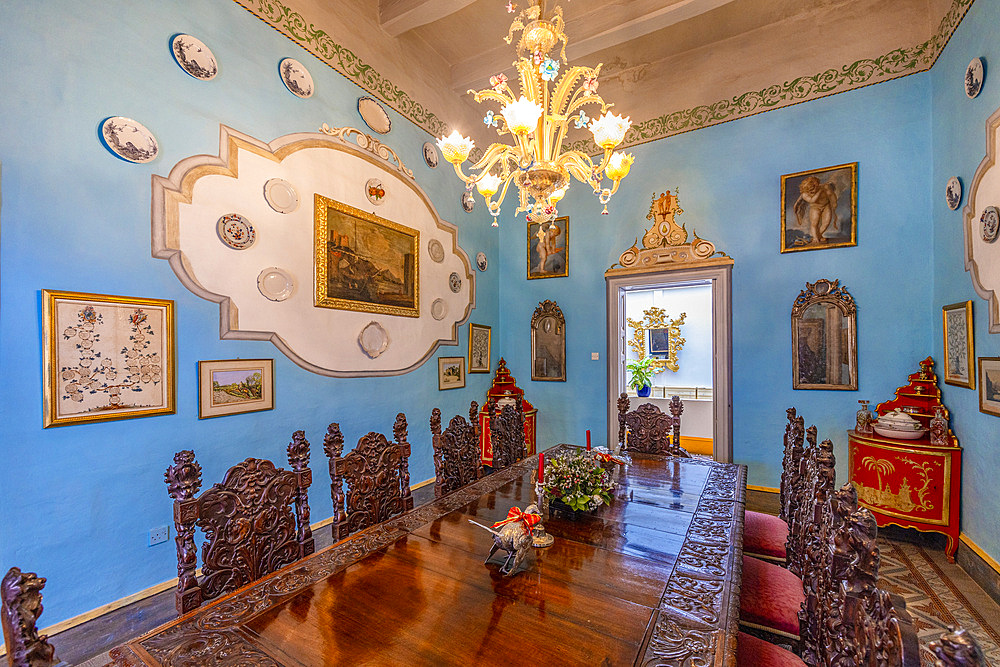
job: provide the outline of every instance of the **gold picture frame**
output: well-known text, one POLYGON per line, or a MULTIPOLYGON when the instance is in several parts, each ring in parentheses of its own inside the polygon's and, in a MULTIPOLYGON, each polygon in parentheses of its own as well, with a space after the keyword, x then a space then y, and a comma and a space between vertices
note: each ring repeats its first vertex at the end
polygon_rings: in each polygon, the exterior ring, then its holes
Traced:
POLYGON ((465 361, 465 357, 440 357, 438 360, 438 378, 439 390, 447 390, 451 389, 464 388, 466 384, 465 361))
POLYGON ((209 418, 260 411, 270 410, 274 408, 274 359, 232 359, 198 361, 199 415, 199 419, 209 418))
POLYGON ((175 413, 175 365, 174 302, 169 300, 49 290, 42 290, 43 320, 43 428, 59 426, 175 413))
POLYGON ((469 358, 468 373, 488 373, 491 369, 491 326, 469 323, 469 358))
POLYGON ((943 378, 946 383, 975 390, 975 371, 974 336, 972 312, 972 300, 943 306, 942 311, 942 320, 944 369, 943 378))
POLYGON ((555 218, 551 223, 527 222, 527 280, 560 277, 567 277, 569 270, 569 216, 555 218))
POLYGON ((1000 357, 979 357, 978 362, 979 390, 979 410, 985 414, 1000 416, 1000 357))
POLYGON ((315 306, 321 307, 419 318, 419 231, 317 194, 314 200, 314 228, 315 306))
POLYGON ((781 222, 780 253, 857 246, 857 180, 858 162, 805 171, 781 176, 781 222))

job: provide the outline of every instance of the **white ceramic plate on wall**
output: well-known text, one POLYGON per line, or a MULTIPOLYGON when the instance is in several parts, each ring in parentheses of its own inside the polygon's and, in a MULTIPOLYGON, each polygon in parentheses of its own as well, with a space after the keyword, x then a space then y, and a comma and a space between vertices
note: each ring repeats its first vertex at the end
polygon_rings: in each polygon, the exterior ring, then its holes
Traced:
POLYGON ((283 83, 290 92, 298 97, 305 99, 311 97, 314 91, 314 84, 311 75, 302 63, 292 58, 285 58, 279 64, 279 73, 283 83))
POLYGON ((290 273, 278 267, 269 267, 261 272, 258 277, 258 288, 262 295, 272 301, 285 301, 292 293, 295 285, 294 280, 290 273))
POLYGON ((155 159, 158 153, 158 143, 154 136, 144 125, 130 118, 117 116, 106 119, 102 124, 101 133, 107 148, 114 154, 127 161, 135 163, 147 163, 155 159))
POLYGON ((265 183, 264 188, 264 197, 270 207, 277 212, 287 214, 293 212, 297 207, 299 202, 299 198, 295 189, 291 184, 284 180, 279 178, 272 178, 265 183))
POLYGON ((171 40, 171 50, 176 62, 186 73, 199 80, 207 81, 215 78, 218 72, 218 64, 212 51, 200 40, 190 35, 184 34, 178 34, 171 40))
POLYGON ((358 111, 361 117, 370 129, 380 134, 387 134, 391 129, 391 121, 386 111, 374 98, 368 96, 364 96, 358 99, 358 111))

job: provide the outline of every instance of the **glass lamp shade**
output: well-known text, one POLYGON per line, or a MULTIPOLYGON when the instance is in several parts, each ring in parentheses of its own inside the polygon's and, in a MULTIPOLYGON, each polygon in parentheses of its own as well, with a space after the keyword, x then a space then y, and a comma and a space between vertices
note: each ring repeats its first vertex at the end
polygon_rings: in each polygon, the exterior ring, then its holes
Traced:
POLYGON ((478 181, 476 185, 477 189, 485 198, 489 198, 497 192, 501 183, 501 179, 493 174, 487 173, 482 176, 478 181))
POLYGON ((522 95, 517 101, 506 104, 501 112, 511 133, 524 135, 534 131, 543 111, 540 105, 522 95))
POLYGON ((619 181, 627 175, 634 160, 633 154, 627 154, 620 151, 616 151, 610 156, 609 161, 605 169, 606 176, 614 181, 619 181))
POLYGON ((602 148, 607 149, 613 148, 621 143, 625 136, 631 125, 630 117, 625 117, 619 116, 613 113, 605 113, 599 118, 593 121, 589 127, 594 136, 595 143, 602 148))
POLYGON ((437 140, 437 144, 440 149, 445 160, 454 164, 460 164, 466 160, 469 154, 475 146, 474 141, 467 137, 462 137, 456 129, 447 137, 442 137, 437 140))
POLYGON ((549 198, 550 203, 554 205, 560 201, 564 197, 568 190, 569 185, 556 190, 552 192, 549 198))

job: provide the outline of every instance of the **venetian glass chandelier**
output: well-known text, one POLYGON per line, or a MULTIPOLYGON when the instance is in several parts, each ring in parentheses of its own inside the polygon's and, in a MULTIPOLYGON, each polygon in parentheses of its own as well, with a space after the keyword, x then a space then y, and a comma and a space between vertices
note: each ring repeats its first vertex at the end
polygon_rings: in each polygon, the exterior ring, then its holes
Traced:
MULTIPOLYGON (((631 125, 630 118, 610 113, 610 106, 597 93, 600 67, 568 66, 565 53, 567 41, 561 7, 555 6, 550 16, 545 17, 545 0, 535 0, 513 20, 505 42, 510 45, 516 32, 521 31, 515 64, 520 90, 516 94, 503 72, 491 77, 490 88, 479 91, 469 90, 477 102, 491 101, 499 104, 499 109, 486 111, 484 123, 504 139, 509 134, 509 143, 493 142, 466 175, 462 169, 475 143, 456 131, 437 142, 445 158, 470 190, 475 187, 484 198, 496 228, 502 204, 512 181, 519 191, 519 206, 514 215, 525 212, 528 222, 551 223, 557 216, 556 205, 570 188, 571 176, 591 188, 607 212, 607 204, 633 163, 633 155, 613 150, 621 143, 631 125), (596 146, 604 151, 598 165, 583 151, 562 149, 571 122, 578 129, 586 127, 592 133, 596 146), (589 118, 585 109, 590 109, 596 119, 589 118), (554 51, 561 42, 561 51, 554 51)), ((513 12, 516 6, 508 2, 508 11, 513 12)))

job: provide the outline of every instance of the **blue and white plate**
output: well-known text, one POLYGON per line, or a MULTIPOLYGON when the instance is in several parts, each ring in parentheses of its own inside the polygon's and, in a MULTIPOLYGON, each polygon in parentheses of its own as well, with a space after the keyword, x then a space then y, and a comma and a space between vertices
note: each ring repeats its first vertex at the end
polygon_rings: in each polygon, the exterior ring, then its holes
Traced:
POLYGON ((951 210, 957 210, 961 202, 962 196, 962 184, 959 178, 954 176, 949 179, 946 188, 946 203, 951 210))
POLYGON ((289 91, 302 99, 311 97, 314 91, 314 84, 311 75, 302 63, 292 58, 285 58, 279 64, 279 73, 284 84, 289 91))
POLYGON ((974 58, 969 64, 965 72, 964 87, 966 95, 970 98, 974 98, 978 96, 981 91, 984 81, 984 65, 981 58, 974 58))
POLYGON ((987 206, 980 217, 982 240, 987 243, 992 243, 997 239, 1000 228, 1000 210, 995 206, 987 206))
POLYGON ((149 130, 139 122, 129 118, 117 116, 106 119, 101 126, 101 134, 107 148, 113 153, 124 160, 135 163, 147 163, 155 159, 158 153, 158 144, 155 138, 149 130))
POLYGON ((178 34, 171 40, 171 49, 175 60, 180 67, 191 76, 200 80, 207 81, 212 79, 218 74, 218 64, 212 51, 200 40, 190 35, 184 34, 178 34))

